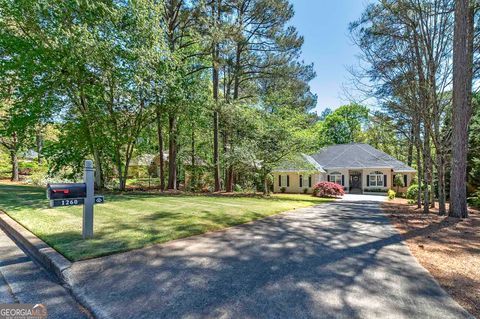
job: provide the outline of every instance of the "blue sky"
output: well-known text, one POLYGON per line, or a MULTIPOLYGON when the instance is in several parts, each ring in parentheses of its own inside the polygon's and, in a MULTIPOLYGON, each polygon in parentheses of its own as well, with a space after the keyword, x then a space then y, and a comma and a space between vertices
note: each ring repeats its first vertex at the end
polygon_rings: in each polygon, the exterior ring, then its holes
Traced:
POLYGON ((369 0, 292 0, 295 12, 292 23, 304 37, 305 41, 302 52, 302 58, 307 63, 313 63, 317 76, 310 84, 312 91, 318 95, 317 106, 315 110, 319 113, 327 107, 336 108, 348 102, 343 96, 342 84, 347 82, 349 75, 346 67, 358 64, 356 57, 360 51, 352 42, 349 36, 348 27, 349 23, 359 18, 369 0))

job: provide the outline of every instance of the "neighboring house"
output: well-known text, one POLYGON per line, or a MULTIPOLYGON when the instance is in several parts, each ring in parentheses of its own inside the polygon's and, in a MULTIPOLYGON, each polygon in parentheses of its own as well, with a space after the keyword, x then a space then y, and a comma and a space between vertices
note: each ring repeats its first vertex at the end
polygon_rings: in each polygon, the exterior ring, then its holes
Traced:
POLYGON ((283 187, 287 193, 311 193, 314 185, 320 181, 328 181, 337 183, 344 186, 346 192, 353 193, 361 193, 371 191, 386 191, 391 188, 397 190, 393 183, 395 175, 402 174, 405 186, 400 188, 400 192, 406 192, 407 188, 411 183, 416 171, 402 162, 383 152, 367 144, 353 143, 325 147, 315 154, 311 155, 302 154, 282 163, 273 171, 274 179, 274 192, 281 192, 283 187))
POLYGON ((131 178, 135 178, 148 177, 149 174, 148 171, 149 166, 151 165, 154 159, 155 155, 149 154, 144 154, 133 158, 130 162, 129 167, 128 177, 131 178))

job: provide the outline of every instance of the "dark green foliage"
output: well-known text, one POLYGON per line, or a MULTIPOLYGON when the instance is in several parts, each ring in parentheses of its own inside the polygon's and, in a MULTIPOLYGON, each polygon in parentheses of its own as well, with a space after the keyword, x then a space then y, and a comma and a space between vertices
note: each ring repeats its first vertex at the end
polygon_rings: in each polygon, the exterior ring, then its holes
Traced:
POLYGON ((362 141, 362 130, 368 120, 368 108, 357 104, 351 104, 343 106, 325 116, 325 119, 317 124, 318 130, 318 140, 321 145, 342 144, 357 142, 362 141))

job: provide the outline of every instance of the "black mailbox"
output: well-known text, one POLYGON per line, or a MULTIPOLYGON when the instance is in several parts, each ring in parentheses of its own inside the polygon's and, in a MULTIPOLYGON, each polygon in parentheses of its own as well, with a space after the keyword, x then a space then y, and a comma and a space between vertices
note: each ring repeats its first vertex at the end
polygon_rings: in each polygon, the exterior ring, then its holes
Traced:
POLYGON ((86 183, 63 183, 61 184, 47 184, 47 198, 51 200, 56 199, 65 199, 82 198, 86 198, 86 183))

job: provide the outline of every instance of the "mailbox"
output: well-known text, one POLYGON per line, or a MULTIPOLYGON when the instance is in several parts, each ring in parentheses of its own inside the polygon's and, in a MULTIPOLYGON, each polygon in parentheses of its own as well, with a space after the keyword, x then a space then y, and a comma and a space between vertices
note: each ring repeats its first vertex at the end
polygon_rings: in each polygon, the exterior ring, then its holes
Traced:
POLYGON ((58 199, 63 199, 86 198, 86 183, 63 183, 61 184, 47 184, 47 198, 51 200, 58 199))

